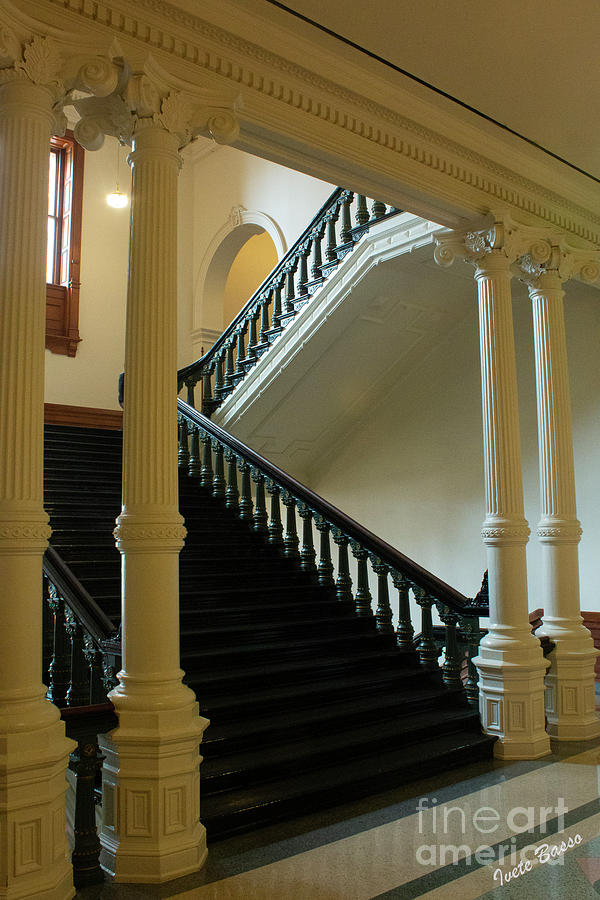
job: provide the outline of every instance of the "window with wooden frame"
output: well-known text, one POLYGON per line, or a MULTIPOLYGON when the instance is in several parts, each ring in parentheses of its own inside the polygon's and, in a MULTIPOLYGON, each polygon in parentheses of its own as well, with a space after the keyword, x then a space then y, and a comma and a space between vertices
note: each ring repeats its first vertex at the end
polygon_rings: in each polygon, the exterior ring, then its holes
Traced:
POLYGON ((67 132, 65 137, 52 137, 49 164, 48 229, 46 311, 46 348, 56 353, 74 357, 79 343, 79 292, 84 151, 75 141, 71 132, 67 132))

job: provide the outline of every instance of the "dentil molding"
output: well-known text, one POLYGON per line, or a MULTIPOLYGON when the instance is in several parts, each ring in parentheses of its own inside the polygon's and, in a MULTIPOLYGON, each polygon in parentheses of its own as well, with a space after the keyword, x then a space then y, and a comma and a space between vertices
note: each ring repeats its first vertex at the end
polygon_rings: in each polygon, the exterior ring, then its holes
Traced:
POLYGON ((386 72, 364 69, 341 53, 332 66, 331 43, 320 37, 309 43, 304 36, 270 21, 264 5, 247 0, 240 5, 226 0, 204 0, 201 18, 180 0, 180 6, 156 0, 20 0, 20 13, 6 2, 14 17, 34 22, 42 34, 62 29, 70 33, 118 38, 131 56, 158 58, 173 89, 186 84, 200 84, 230 97, 239 95, 240 146, 297 167, 330 181, 343 181, 371 196, 381 194, 386 200, 452 227, 475 216, 500 207, 517 210, 593 243, 600 243, 600 190, 586 178, 541 155, 539 151, 511 143, 498 131, 494 134, 452 116, 450 112, 410 92, 404 81, 386 72))

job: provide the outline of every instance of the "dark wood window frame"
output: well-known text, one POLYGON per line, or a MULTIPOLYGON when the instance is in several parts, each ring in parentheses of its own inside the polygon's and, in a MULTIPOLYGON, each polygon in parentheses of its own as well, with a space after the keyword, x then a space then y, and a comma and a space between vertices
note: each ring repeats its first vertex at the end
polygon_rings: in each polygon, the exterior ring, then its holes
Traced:
POLYGON ((79 304, 81 237, 84 156, 83 148, 75 141, 72 132, 67 132, 64 137, 53 137, 51 141, 51 151, 57 154, 59 174, 59 184, 55 214, 57 225, 53 271, 53 283, 46 283, 46 348, 55 353, 74 357, 81 339, 79 335, 79 304))

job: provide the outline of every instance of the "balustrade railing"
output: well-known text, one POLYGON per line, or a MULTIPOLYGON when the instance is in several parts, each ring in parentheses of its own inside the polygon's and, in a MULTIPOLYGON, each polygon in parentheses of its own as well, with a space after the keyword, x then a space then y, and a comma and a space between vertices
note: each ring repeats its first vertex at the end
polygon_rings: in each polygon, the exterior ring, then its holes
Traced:
POLYGON ((209 417, 242 380, 276 339, 288 323, 310 299, 360 239, 375 224, 402 211, 341 188, 337 188, 316 215, 296 242, 284 256, 208 352, 195 362, 181 369, 178 374, 178 392, 185 388, 187 403, 200 409, 209 417), (197 397, 197 384, 201 395, 197 397))
POLYGON ((95 808, 99 795, 98 787, 103 758, 99 750, 97 736, 116 727, 117 719, 106 693, 116 684, 115 674, 120 654, 120 642, 112 624, 53 548, 49 547, 44 557, 43 572, 44 589, 43 604, 43 669, 48 699, 61 709, 61 716, 65 722, 67 736, 77 740, 77 748, 70 754, 69 769, 75 774, 72 861, 75 887, 81 887, 103 881, 103 874, 99 862, 100 844, 96 829, 95 808))
POLYGON ((224 497, 226 505, 280 550, 283 556, 296 561, 300 569, 318 584, 333 589, 340 600, 354 600, 357 616, 374 616, 377 629, 384 633, 395 633, 398 647, 406 651, 415 651, 423 670, 436 673, 450 689, 464 690, 468 702, 474 706, 478 704, 477 674, 472 662, 482 635, 478 618, 488 615, 487 597, 482 590, 474 599, 468 598, 407 557, 236 439, 189 405, 180 400, 178 406, 180 468, 214 495, 224 497), (421 608, 420 633, 415 637, 413 607, 421 608), (390 582, 398 594, 396 615, 390 598, 390 582), (443 624, 443 638, 433 618, 434 609, 443 624), (202 466, 197 463, 200 443, 204 448, 202 466), (442 645, 444 649, 443 665, 439 663, 442 645), (332 541, 338 553, 332 553, 332 541))

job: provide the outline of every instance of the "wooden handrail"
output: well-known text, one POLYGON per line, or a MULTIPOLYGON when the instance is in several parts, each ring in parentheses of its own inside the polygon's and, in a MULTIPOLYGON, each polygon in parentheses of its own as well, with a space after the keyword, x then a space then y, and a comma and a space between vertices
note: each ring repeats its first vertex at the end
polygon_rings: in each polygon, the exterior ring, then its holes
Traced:
POLYGON ((483 616, 488 614, 488 606, 466 596, 458 591, 380 538, 323 498, 218 426, 205 416, 178 398, 178 410, 189 420, 240 456, 298 499, 380 559, 387 565, 400 572, 421 588, 454 611, 462 615, 483 616))
POLYGON ((87 591, 53 546, 48 546, 43 558, 43 569, 49 579, 66 602, 82 625, 98 645, 112 636, 115 630, 113 623, 87 591))

